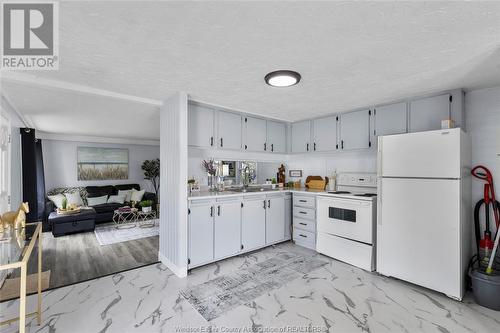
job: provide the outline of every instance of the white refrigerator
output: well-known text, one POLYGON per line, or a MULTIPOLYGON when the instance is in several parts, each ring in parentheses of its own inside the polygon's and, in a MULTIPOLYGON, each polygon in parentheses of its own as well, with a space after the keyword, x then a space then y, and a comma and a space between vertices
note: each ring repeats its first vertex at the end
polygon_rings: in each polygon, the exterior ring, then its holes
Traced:
POLYGON ((467 134, 457 128, 451 129, 379 137, 378 145, 377 252, 376 261, 377 271, 381 274, 410 282, 443 293, 452 298, 462 300, 465 286, 464 281, 471 250, 472 229, 471 222, 471 143, 467 134))

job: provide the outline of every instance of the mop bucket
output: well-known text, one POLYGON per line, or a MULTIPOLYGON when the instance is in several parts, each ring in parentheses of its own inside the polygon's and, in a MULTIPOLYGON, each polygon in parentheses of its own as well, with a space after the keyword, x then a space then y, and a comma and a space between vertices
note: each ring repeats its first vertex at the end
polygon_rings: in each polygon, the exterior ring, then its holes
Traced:
POLYGON ((475 301, 480 305, 493 310, 500 311, 500 275, 496 270, 494 274, 487 274, 480 270, 476 269, 472 269, 468 272, 471 279, 473 294, 475 301))

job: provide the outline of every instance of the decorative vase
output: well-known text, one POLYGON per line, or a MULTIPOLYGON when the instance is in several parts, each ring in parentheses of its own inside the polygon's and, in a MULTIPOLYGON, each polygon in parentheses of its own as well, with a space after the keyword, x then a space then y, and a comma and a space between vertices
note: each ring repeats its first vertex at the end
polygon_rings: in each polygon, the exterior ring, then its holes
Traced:
POLYGON ((216 177, 213 175, 208 175, 208 185, 209 191, 213 192, 217 191, 216 177))

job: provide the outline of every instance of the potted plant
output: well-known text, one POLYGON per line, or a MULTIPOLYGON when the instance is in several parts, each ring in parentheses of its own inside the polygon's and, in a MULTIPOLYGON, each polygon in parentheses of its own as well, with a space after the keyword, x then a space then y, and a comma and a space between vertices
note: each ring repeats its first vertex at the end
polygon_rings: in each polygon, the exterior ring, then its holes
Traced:
POLYGON ((160 176, 160 160, 159 158, 151 160, 145 160, 141 167, 144 172, 144 179, 149 180, 151 183, 156 195, 157 207, 157 212, 159 212, 159 190, 160 184, 159 180, 160 176))
POLYGON ((141 207, 143 212, 148 213, 152 211, 152 204, 153 204, 152 200, 144 200, 139 203, 139 204, 141 207))

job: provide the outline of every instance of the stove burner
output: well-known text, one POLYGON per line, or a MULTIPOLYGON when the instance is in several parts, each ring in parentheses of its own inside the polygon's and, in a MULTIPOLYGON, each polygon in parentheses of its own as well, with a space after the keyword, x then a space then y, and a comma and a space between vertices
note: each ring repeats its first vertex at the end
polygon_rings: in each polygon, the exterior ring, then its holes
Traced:
POLYGON ((369 197, 373 197, 378 195, 374 193, 364 193, 362 194, 356 194, 353 196, 369 197))
POLYGON ((334 194, 349 194, 352 192, 346 191, 331 191, 327 193, 334 194))

